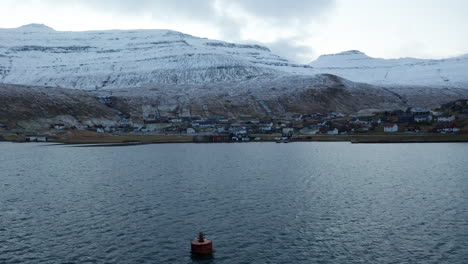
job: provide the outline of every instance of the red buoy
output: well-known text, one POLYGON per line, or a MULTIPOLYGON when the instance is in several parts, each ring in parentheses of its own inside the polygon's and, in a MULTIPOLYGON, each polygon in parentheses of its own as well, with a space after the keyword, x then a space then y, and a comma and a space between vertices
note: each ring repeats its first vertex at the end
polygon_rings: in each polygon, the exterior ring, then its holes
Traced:
POLYGON ((204 235, 201 231, 197 239, 192 240, 191 245, 191 250, 192 254, 199 255, 211 255, 213 252, 213 245, 212 240, 204 239, 204 235))

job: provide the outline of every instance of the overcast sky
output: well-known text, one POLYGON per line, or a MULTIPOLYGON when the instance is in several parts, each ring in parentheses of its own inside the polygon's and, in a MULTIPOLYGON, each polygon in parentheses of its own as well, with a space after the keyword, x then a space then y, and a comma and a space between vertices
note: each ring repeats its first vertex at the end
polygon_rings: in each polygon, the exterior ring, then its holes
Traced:
POLYGON ((277 53, 297 62, 304 63, 309 62, 322 54, 334 53, 354 49, 360 50, 373 57, 394 58, 405 57, 440 58, 460 55, 468 52, 468 1, 464 0, 20 0, 0 0, 0 28, 10 28, 32 23, 43 23, 57 30, 70 30, 75 31, 105 29, 171 29, 196 36, 235 42, 256 42, 267 46, 277 53))

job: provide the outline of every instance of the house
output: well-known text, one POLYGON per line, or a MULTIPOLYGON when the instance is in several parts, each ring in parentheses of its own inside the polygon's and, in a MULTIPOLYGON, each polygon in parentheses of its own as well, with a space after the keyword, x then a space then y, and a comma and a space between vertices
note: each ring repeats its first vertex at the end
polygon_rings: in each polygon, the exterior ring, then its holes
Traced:
POLYGON ((223 126, 216 126, 216 132, 218 133, 222 133, 226 131, 226 128, 223 126))
POLYGON ((154 123, 155 124, 146 124, 145 126, 149 133, 150 132, 154 132, 162 128, 165 125, 162 125, 154 123))
POLYGON ((301 121, 303 117, 304 116, 299 114, 297 115, 293 115, 292 118, 294 121, 301 121))
POLYGON ((327 133, 327 134, 332 135, 338 135, 339 133, 339 132, 338 128, 334 128, 333 130, 329 130, 327 133))
POLYGON ((215 128, 216 124, 212 122, 208 121, 202 121, 204 122, 199 122, 199 125, 197 125, 201 128, 215 128))
POLYGON ((243 135, 247 134, 248 131, 247 130, 245 127, 231 127, 230 130, 231 133, 235 135, 243 135))
POLYGON ((460 131, 460 128, 455 124, 438 124, 436 127, 436 131, 440 133, 455 133, 460 131))
POLYGON ((412 127, 408 127, 405 129, 405 133, 419 133, 421 130, 422 129, 418 126, 410 126, 412 127))
POLYGON ((47 142, 49 141, 47 137, 45 136, 26 136, 25 139, 26 142, 47 142))
POLYGON ((418 107, 414 107, 410 109, 410 113, 414 115, 428 115, 430 114, 430 110, 429 110, 422 108, 418 107))
POLYGON ((286 128, 282 128, 282 135, 285 136, 291 136, 293 134, 294 130, 295 129, 291 128, 285 127, 286 128))
POLYGON ((65 125, 63 124, 55 124, 54 127, 55 130, 64 130, 65 129, 65 125))
POLYGON ((262 132, 272 131, 273 125, 273 123, 271 122, 267 123, 263 123, 259 126, 259 130, 264 131, 262 132))
POLYGON ((101 96, 97 96, 96 99, 100 102, 108 106, 111 106, 113 102, 112 101, 112 97, 109 95, 105 95, 101 96))
POLYGON ((450 115, 446 114, 448 115, 442 115, 437 118, 437 121, 440 122, 451 122, 455 120, 455 116, 454 115, 450 115))
POLYGON ((422 115, 415 115, 414 117, 414 121, 419 123, 424 122, 431 122, 433 119, 432 115, 429 115, 426 114, 422 115))
POLYGON ((97 128, 96 132, 99 133, 104 133, 104 131, 105 133, 104 128, 97 128))
POLYGON ((182 119, 180 118, 171 118, 170 121, 170 123, 181 123, 182 121, 182 119))
POLYGON ((389 133, 398 132, 398 125, 394 123, 388 123, 390 124, 385 124, 384 127, 384 132, 389 133))

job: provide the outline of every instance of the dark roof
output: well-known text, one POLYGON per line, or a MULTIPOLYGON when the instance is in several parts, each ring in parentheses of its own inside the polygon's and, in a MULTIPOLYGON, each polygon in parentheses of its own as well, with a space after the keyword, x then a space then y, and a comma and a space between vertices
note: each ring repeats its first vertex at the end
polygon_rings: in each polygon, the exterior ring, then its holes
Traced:
POLYGON ((428 118, 431 116, 429 115, 425 114, 427 115, 415 115, 414 118, 428 118))

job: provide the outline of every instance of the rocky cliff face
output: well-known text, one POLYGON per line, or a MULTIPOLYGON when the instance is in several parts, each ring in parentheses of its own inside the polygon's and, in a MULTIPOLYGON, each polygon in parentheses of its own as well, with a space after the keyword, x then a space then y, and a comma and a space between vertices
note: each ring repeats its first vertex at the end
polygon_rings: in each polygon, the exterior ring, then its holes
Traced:
POLYGON ((50 125, 64 123, 70 126, 89 125, 115 122, 119 119, 118 112, 99 102, 94 96, 82 91, 70 89, 47 87, 36 87, 0 84, 0 122, 10 128, 35 129, 45 129, 50 127, 50 125))

